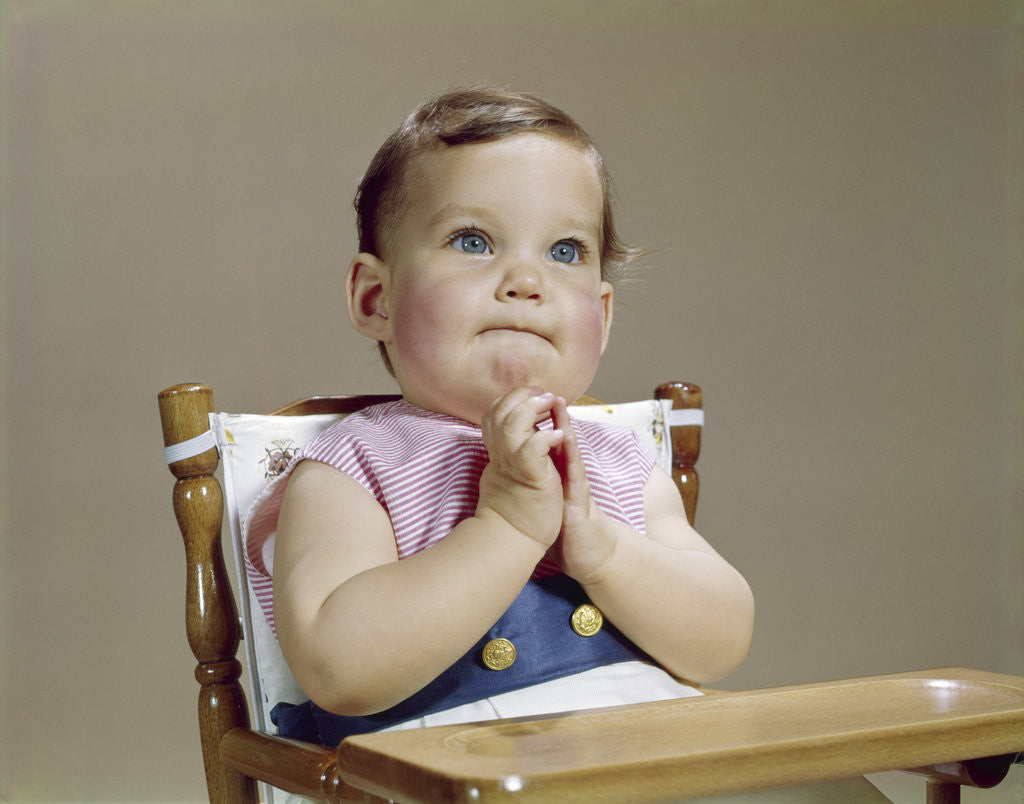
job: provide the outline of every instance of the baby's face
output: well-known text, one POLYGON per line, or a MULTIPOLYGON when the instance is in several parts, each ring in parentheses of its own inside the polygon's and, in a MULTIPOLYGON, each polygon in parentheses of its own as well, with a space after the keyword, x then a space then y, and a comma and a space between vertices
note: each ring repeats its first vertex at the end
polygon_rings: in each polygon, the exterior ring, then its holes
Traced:
POLYGON ((392 337, 387 346, 403 396, 416 405, 477 422, 495 399, 517 386, 532 385, 573 401, 584 392, 594 376, 606 343, 611 319, 612 288, 601 280, 600 255, 602 208, 601 182, 589 153, 558 137, 528 133, 493 142, 446 148, 417 160, 410 178, 413 198, 395 230, 386 265, 389 278, 386 302, 392 337))

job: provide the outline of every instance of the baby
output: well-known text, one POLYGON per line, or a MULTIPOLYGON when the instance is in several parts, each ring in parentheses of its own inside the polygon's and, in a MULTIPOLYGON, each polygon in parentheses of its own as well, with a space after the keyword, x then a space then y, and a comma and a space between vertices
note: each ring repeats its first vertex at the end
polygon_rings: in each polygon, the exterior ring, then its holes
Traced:
POLYGON ((565 113, 534 96, 483 88, 452 92, 420 106, 381 147, 362 182, 356 199, 360 244, 346 281, 349 320, 358 332, 378 342, 403 398, 353 414, 311 442, 257 502, 245 527, 253 586, 273 589, 273 608, 265 609, 290 667, 311 702, 282 702, 274 716, 282 734, 333 745, 353 732, 542 713, 699 694, 679 679, 702 683, 730 673, 747 655, 754 605, 746 581, 689 526, 676 487, 627 430, 571 420, 566 407, 584 393, 595 374, 612 324, 613 279, 633 256, 614 233, 608 172, 588 135, 565 113))

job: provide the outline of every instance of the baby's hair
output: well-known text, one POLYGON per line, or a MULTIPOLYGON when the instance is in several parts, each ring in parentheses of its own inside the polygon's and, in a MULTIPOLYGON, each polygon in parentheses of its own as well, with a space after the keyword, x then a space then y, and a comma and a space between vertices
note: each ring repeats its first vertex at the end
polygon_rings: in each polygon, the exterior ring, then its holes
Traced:
MULTIPOLYGON (((439 148, 491 142, 523 133, 534 132, 561 138, 589 152, 598 171, 602 187, 602 220, 600 254, 602 280, 615 281, 624 275, 632 262, 644 254, 644 250, 629 246, 619 239, 614 224, 612 208, 612 181, 599 152, 586 131, 567 114, 538 96, 490 86, 476 86, 450 91, 423 103, 387 139, 376 153, 359 185, 354 202, 360 251, 385 259, 390 237, 407 204, 410 193, 412 160, 417 156, 439 148)), ((384 345, 380 342, 379 349, 388 371, 394 373, 384 345)))

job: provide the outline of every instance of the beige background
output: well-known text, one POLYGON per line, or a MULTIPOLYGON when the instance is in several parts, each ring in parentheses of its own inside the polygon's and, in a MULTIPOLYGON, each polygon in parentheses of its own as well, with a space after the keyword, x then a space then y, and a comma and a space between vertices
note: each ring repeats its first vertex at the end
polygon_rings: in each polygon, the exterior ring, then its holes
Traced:
POLYGON ((541 93, 572 112, 596 138, 618 182, 620 228, 627 238, 660 247, 637 282, 620 288, 613 342, 591 392, 611 402, 642 395, 664 379, 687 378, 705 386, 708 410, 698 527, 751 581, 758 603, 758 629, 748 663, 720 686, 739 688, 954 664, 1024 674, 1022 609, 1022 117, 1019 6, 1012 2, 661 2, 435 3, 11 1, 2 10, 3 176, 2 686, 0 800, 199 800, 205 795, 193 713, 196 690, 182 624, 183 560, 170 508, 171 477, 162 465, 156 391, 183 380, 208 382, 220 408, 261 410, 306 393, 391 390, 373 349, 350 332, 340 310, 343 271, 354 248, 350 194, 376 146, 418 100, 450 85, 494 80, 541 93))

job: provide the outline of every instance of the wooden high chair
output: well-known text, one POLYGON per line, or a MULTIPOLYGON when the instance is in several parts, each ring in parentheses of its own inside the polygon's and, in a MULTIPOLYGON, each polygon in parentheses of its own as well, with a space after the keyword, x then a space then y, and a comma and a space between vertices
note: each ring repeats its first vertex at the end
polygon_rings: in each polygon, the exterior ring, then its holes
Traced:
MULTIPOLYGON (((158 394, 166 460, 176 479, 172 503, 184 539, 187 564, 186 631, 198 664, 200 736, 211 802, 257 801, 256 779, 316 801, 368 801, 393 798, 403 801, 488 801, 513 797, 526 801, 656 801, 836 779, 886 770, 907 769, 928 776, 928 802, 958 801, 960 785, 988 787, 1001 781, 1024 744, 1024 678, 955 668, 733 693, 543 717, 352 736, 335 749, 286 739, 250 726, 250 713, 240 682, 242 667, 236 656, 244 626, 240 621, 221 547, 222 489, 214 474, 220 460, 216 428, 230 445, 232 438, 215 415, 210 387, 183 383, 158 394)), ((700 387, 675 381, 658 387, 655 396, 662 402, 668 435, 653 433, 671 448, 671 468, 692 524, 700 485, 695 465, 700 449, 702 410, 700 387)), ((370 396, 306 398, 273 412, 274 416, 333 418, 394 397, 370 396)), ((292 446, 279 439, 265 452, 268 466, 285 459, 292 446)), ((239 575, 242 613, 250 614, 244 572, 239 575)), ((265 713, 256 699, 251 715, 260 724, 265 713)))

